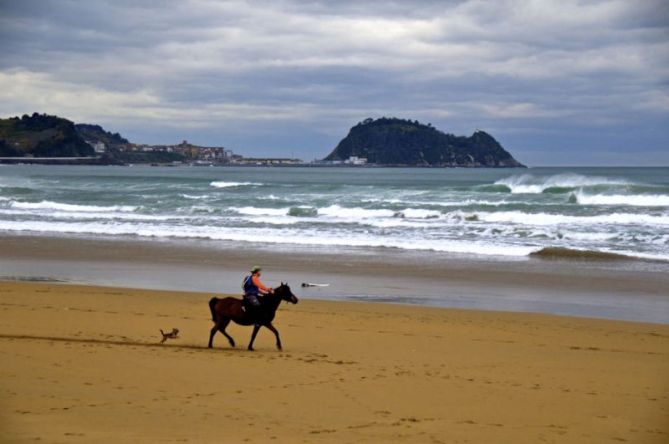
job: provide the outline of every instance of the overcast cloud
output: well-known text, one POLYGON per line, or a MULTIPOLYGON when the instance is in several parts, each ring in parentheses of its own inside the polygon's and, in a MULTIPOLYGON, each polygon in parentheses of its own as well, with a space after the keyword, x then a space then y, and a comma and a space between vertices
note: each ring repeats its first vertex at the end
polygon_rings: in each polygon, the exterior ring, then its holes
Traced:
POLYGON ((243 154, 287 156, 293 154, 306 159, 325 156, 355 123, 367 117, 393 116, 416 119, 456 134, 469 134, 479 127, 491 133, 520 160, 533 165, 624 164, 648 165, 669 164, 669 1, 550 1, 319 1, 94 1, 0 0, 0 115, 4 117, 36 111, 59 115, 78 122, 98 123, 139 143, 173 143, 185 139, 203 145, 223 145, 243 154))

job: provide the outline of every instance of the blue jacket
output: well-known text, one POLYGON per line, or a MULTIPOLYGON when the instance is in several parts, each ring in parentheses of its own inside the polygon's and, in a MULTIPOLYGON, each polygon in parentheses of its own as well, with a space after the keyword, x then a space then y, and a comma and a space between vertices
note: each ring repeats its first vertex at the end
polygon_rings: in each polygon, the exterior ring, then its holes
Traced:
POLYGON ((244 279, 243 284, 243 289, 245 294, 257 295, 260 293, 259 289, 253 282, 253 277, 254 276, 250 275, 244 279))

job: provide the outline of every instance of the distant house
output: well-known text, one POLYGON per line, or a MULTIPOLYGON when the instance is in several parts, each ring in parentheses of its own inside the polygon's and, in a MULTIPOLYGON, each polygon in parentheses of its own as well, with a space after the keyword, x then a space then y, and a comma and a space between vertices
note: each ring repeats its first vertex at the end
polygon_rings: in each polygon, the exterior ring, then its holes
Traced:
POLYGON ((99 141, 94 142, 90 141, 86 141, 94 150, 96 154, 101 154, 106 152, 106 146, 103 142, 99 141))
POLYGON ((360 157, 356 156, 350 156, 344 163, 355 165, 365 165, 367 162, 367 158, 360 157))

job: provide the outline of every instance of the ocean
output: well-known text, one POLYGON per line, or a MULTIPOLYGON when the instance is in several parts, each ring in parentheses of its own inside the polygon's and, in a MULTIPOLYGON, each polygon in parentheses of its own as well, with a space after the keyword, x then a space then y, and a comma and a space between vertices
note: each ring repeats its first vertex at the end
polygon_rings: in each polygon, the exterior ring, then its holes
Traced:
POLYGON ((417 251, 426 256, 433 252, 489 257, 523 258, 533 254, 568 257, 572 254, 663 261, 669 261, 669 168, 578 168, 464 169, 333 168, 165 167, 134 166, 129 167, 0 165, 0 232, 5 234, 32 233, 59 236, 81 235, 110 238, 197 239, 244 245, 276 245, 334 249, 343 248, 372 253, 386 248, 417 251))

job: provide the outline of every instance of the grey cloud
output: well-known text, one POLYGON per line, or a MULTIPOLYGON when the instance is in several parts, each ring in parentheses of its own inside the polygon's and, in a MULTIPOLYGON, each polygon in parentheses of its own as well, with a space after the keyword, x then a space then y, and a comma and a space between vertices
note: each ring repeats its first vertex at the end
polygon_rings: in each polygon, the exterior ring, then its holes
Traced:
POLYGON ((663 152, 669 131, 656 126, 669 118, 669 65, 668 12, 662 1, 463 1, 365 2, 261 1, 257 2, 217 1, 36 1, 0 2, 0 115, 45 111, 97 122, 147 142, 186 138, 214 144, 233 144, 239 151, 261 149, 274 154, 286 154, 290 148, 306 158, 324 154, 351 125, 368 116, 395 115, 428 121, 447 131, 469 132, 478 127, 489 129, 511 150, 538 159, 565 140, 585 140, 570 145, 574 155, 593 149, 587 158, 610 162, 605 146, 586 146, 603 131, 611 141, 641 142, 654 153, 663 152))

